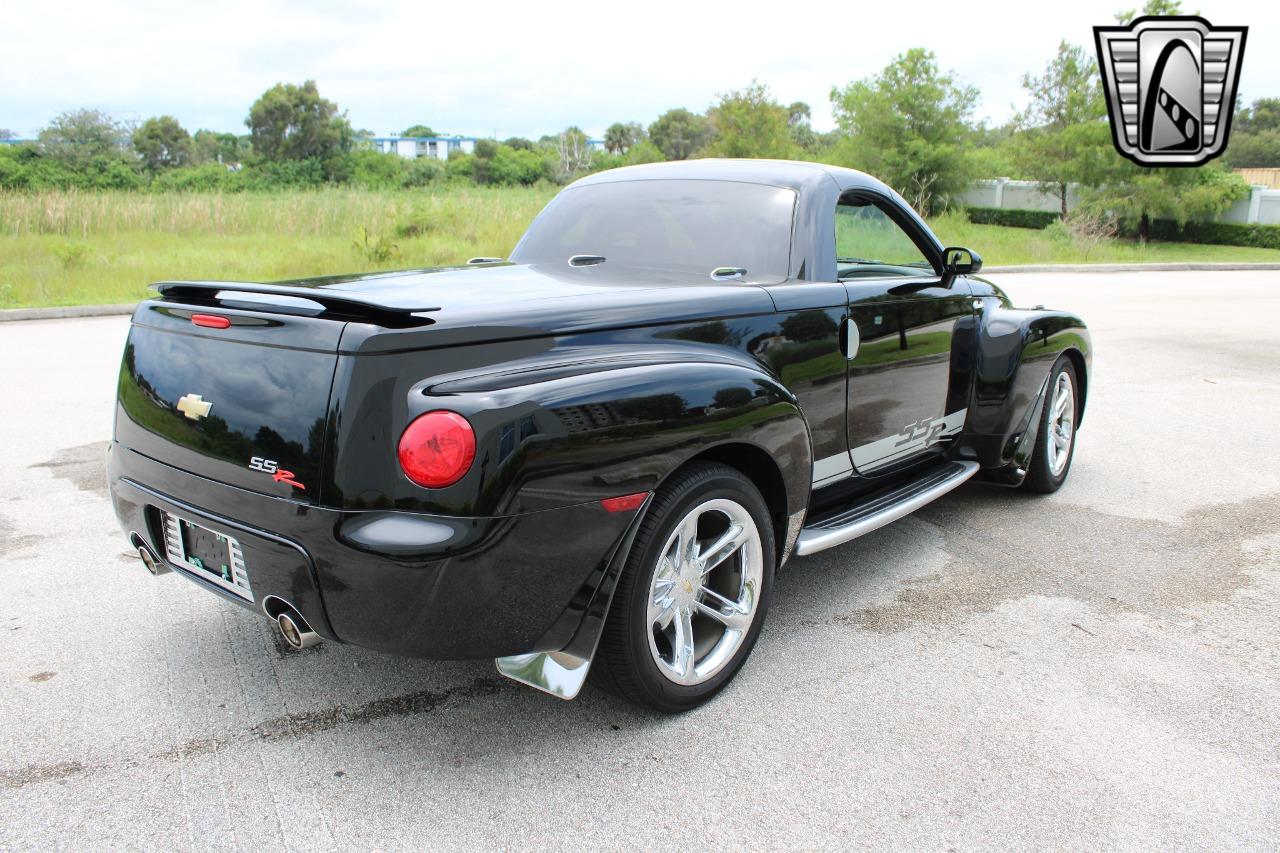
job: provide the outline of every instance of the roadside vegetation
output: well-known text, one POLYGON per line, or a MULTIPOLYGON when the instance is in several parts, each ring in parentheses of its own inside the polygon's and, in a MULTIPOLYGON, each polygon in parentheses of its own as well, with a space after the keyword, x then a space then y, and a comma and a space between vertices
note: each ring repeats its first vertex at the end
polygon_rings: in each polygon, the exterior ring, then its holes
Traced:
MULTIPOLYGON (((832 87, 829 96, 838 127, 822 134, 812 129, 808 103, 780 104, 762 82, 724 93, 702 112, 673 107, 648 124, 617 121, 604 132, 602 151, 577 127, 533 139, 479 140, 473 152, 409 159, 375 150, 370 131, 354 129, 338 105, 323 97, 314 81, 275 84, 248 107, 245 135, 183 128, 172 116, 155 116, 134 126, 93 108, 56 116, 34 141, 0 145, 0 307, 133 300, 150 280, 193 277, 267 279, 461 262, 474 255, 506 256, 533 215, 559 187, 587 173, 624 165, 698 157, 791 158, 859 168, 885 180, 934 223, 942 240, 974 247, 989 264, 1182 260, 1277 260, 1280 230, 1272 226, 1232 226, 1206 222, 1246 195, 1249 187, 1228 165, 1280 165, 1280 98, 1239 102, 1229 161, 1194 169, 1143 169, 1114 152, 1093 51, 1064 41, 1040 72, 1024 75, 1025 108, 1003 127, 989 127, 974 118, 979 91, 939 66, 932 51, 908 49, 875 75, 832 87), (1038 181, 1060 213, 961 209, 956 198, 975 179, 1001 176, 1038 181), (1082 187, 1082 202, 1067 214, 1066 185, 1082 187), (1233 246, 1161 243, 1159 238, 1237 243, 1233 246)), ((1142 14, 1177 14, 1179 2, 1148 0, 1142 14)), ((404 137, 443 137, 426 124, 406 127, 404 137)))
MULTIPOLYGON (((461 263, 472 256, 507 256, 529 222, 557 190, 552 184, 532 187, 451 187, 406 191, 340 188, 240 194, 49 191, 34 193, 0 193, 0 308, 130 302, 145 296, 147 283, 163 279, 198 278, 262 280, 461 263)), ((1280 250, 1116 240, 1085 248, 1056 226, 1040 230, 971 223, 962 212, 950 212, 931 218, 931 225, 945 242, 973 246, 989 265, 1037 263, 1132 262, 1211 260, 1280 262, 1280 250)))

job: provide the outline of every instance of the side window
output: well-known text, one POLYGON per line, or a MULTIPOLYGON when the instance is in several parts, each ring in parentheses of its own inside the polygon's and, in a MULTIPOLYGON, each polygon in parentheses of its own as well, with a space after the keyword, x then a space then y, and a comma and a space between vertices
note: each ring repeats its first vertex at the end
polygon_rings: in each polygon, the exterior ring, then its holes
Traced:
POLYGON ((836 209, 835 230, 837 269, 839 279, 931 276, 935 274, 933 266, 904 230, 883 210, 870 200, 852 197, 841 200, 836 209))

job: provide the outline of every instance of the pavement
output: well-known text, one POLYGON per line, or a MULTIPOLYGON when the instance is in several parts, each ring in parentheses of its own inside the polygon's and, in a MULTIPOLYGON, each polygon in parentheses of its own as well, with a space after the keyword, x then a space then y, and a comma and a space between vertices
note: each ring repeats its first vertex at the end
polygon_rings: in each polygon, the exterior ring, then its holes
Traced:
POLYGON ((1194 848, 1273 849, 1280 845, 1280 510, 1280 272, 1197 272, 993 275, 1020 304, 1071 308, 1088 319, 1097 345, 1093 385, 1070 480, 1056 495, 1041 497, 973 484, 868 537, 786 566, 757 649, 734 683, 710 705, 679 717, 654 716, 594 690, 567 704, 498 678, 490 662, 415 662, 330 643, 299 653, 285 652, 268 622, 171 575, 151 579, 128 548, 105 497, 103 457, 126 318, 35 321, 0 325, 0 851, 54 849, 636 848, 646 849, 863 847, 929 849, 1194 848))

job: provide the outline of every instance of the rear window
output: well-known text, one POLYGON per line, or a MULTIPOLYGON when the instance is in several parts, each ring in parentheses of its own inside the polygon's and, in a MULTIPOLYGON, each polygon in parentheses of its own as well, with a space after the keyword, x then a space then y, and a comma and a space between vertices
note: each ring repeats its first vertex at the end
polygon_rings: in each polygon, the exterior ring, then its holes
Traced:
POLYGON ((718 267, 745 267, 748 281, 778 281, 787 278, 795 194, 791 189, 736 182, 696 180, 639 180, 586 185, 562 191, 535 220, 510 257, 516 263, 564 263, 573 255, 604 255, 607 264, 707 273, 718 267))

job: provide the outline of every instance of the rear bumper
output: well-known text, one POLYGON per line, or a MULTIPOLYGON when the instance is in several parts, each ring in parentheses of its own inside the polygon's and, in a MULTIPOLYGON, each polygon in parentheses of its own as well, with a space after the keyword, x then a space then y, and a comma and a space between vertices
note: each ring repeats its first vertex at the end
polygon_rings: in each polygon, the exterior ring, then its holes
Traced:
POLYGON ((637 511, 610 513, 595 502, 508 517, 458 518, 389 511, 349 512, 303 505, 289 500, 260 495, 181 471, 113 442, 107 467, 113 504, 126 535, 136 532, 161 558, 165 553, 161 527, 162 510, 235 537, 241 543, 254 600, 241 599, 175 564, 173 570, 233 603, 260 611, 269 595, 286 600, 325 638, 397 654, 438 659, 484 658, 562 649, 573 637, 608 565, 636 519, 637 511))

